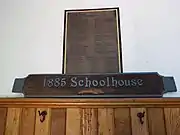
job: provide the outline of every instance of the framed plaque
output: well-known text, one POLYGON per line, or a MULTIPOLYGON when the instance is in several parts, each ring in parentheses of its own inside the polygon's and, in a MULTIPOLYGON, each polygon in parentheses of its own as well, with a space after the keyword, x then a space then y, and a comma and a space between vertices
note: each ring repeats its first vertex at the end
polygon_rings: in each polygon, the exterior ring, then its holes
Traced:
POLYGON ((102 73, 123 73, 121 44, 120 25, 119 8, 102 8, 100 9, 89 9, 69 10, 65 10, 64 29, 63 57, 63 71, 62 69, 63 74, 69 74, 102 73))

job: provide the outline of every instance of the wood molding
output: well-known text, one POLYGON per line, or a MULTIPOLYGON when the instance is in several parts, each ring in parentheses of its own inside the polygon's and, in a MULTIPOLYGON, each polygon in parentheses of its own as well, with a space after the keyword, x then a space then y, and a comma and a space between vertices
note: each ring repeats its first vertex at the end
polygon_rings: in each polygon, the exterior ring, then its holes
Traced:
POLYGON ((107 107, 105 108, 112 107, 110 108, 115 107, 148 107, 179 107, 180 105, 180 98, 118 98, 105 98, 107 99, 99 98, 100 99, 92 98, 67 98, 0 98, 0 107, 42 107, 61 108, 73 108, 77 107, 79 108, 83 107, 94 108, 102 108, 107 107))

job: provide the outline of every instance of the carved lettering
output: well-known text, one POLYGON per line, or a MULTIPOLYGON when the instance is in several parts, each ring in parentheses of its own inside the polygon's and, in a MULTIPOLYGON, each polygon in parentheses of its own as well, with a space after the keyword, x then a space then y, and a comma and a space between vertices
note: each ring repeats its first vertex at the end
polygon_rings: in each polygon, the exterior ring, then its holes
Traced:
POLYGON ((71 78, 71 82, 70 86, 73 87, 77 87, 77 80, 76 82, 77 77, 73 77, 71 78))
POLYGON ((75 76, 71 76, 66 78, 64 77, 56 77, 52 78, 48 77, 45 77, 44 82, 44 87, 51 88, 74 88, 78 87, 83 88, 93 88, 91 87, 100 88, 112 88, 129 87, 140 87, 144 85, 144 80, 139 78, 137 79, 127 79, 119 78, 112 76, 110 77, 108 76, 97 78, 96 77, 92 78, 87 76, 81 77, 75 76))
POLYGON ((102 87, 106 85, 106 84, 105 80, 100 80, 99 85, 102 87))
POLYGON ((143 80, 142 79, 138 79, 137 82, 139 86, 142 86, 143 84, 143 80))
POLYGON ((66 78, 58 78, 60 77, 50 78, 46 77, 44 80, 44 87, 53 88, 51 87, 56 87, 56 88, 60 87, 64 87, 66 84, 66 78))

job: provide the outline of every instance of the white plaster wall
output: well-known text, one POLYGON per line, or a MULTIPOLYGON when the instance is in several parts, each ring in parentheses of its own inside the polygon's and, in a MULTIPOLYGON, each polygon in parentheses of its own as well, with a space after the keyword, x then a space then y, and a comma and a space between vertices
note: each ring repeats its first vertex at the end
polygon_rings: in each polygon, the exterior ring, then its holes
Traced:
MULTIPOLYGON (((11 91, 13 83, 15 77, 24 77, 31 73, 61 73, 62 65, 63 22, 65 9, 89 8, 112 7, 121 7, 121 26, 123 50, 123 66, 125 72, 156 71, 163 75, 171 75, 175 77, 177 87, 179 90, 180 84, 180 52, 179 54, 180 45, 180 0, 67 0, 63 1, 59 0, 0 0, 0 96, 20 96, 18 95, 13 95, 11 91)), ((165 96, 180 96, 180 92, 168 94, 165 96)))

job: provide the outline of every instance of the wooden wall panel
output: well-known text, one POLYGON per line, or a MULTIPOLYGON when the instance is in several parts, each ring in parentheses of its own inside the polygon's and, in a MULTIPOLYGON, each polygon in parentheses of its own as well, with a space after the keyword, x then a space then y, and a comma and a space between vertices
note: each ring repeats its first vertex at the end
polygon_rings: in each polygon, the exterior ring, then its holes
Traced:
POLYGON ((78 108, 67 108, 66 115, 66 135, 81 135, 81 114, 80 112, 82 111, 78 108))
POLYGON ((149 131, 149 135, 166 135, 165 125, 164 122, 165 124, 164 117, 164 112, 163 108, 149 108, 147 109, 148 119, 149 131))
POLYGON ((98 135, 114 135, 114 109, 112 108, 106 108, 104 109, 98 109, 98 123, 99 127, 98 131, 98 135))
POLYGON ((36 114, 35 110, 36 112, 35 108, 23 108, 22 111, 20 122, 20 130, 19 135, 34 135, 35 119, 35 114, 36 114))
POLYGON ((50 135, 50 124, 51 112, 50 108, 37 108, 36 111, 36 115, 35 130, 35 134, 33 135, 50 135), (42 122, 39 120, 43 117, 41 116, 39 116, 39 110, 41 112, 46 111, 47 113, 47 114, 44 121, 42 122))
POLYGON ((6 120, 7 108, 0 108, 0 135, 4 135, 5 129, 6 120))
POLYGON ((6 127, 5 131, 5 135, 19 135, 19 131, 20 119, 22 109, 20 108, 8 108, 7 116, 6 127))
POLYGON ((130 121, 131 123, 130 118, 130 109, 128 108, 115 108, 114 113, 115 121, 114 125, 115 123, 115 134, 113 135, 131 135, 131 125, 130 121))
POLYGON ((180 135, 180 108, 166 108, 164 109, 165 117, 165 121, 166 125, 167 135, 180 135))
POLYGON ((149 135, 148 129, 147 114, 146 109, 144 108, 131 108, 131 119, 132 131, 132 135, 149 135), (143 120, 143 124, 141 124, 139 119, 137 115, 139 112, 143 113, 144 111, 144 115, 145 114, 143 119, 141 120, 143 120))
POLYGON ((97 119, 98 117, 98 113, 97 109, 94 109, 88 108, 86 109, 82 109, 81 112, 81 125, 82 135, 97 135, 98 133, 98 123, 97 119))
POLYGON ((49 135, 65 135, 66 131, 65 132, 66 128, 65 130, 66 126, 66 109, 52 109, 51 112, 51 134, 49 135))
MULTIPOLYGON (((170 103, 161 99, 157 105, 154 101, 152 105, 149 101, 145 102, 150 105, 148 106, 144 103, 138 102, 136 105, 134 100, 130 106, 129 104, 119 103, 118 104, 114 102, 111 107, 111 103, 104 104, 93 102, 80 105, 75 103, 74 102, 67 107, 63 106, 53 106, 58 104, 61 105, 60 103, 54 103, 50 102, 48 106, 44 104, 45 100, 41 105, 35 102, 20 105, 20 101, 14 104, 9 101, 4 105, 0 104, 0 135, 65 135, 180 135, 180 101, 174 103, 170 103), (39 110, 40 114, 46 110, 47 114, 44 121, 42 123, 40 120, 43 116, 39 115, 39 110), (143 123, 141 123, 139 118, 137 114, 144 112, 143 123)), ((105 102, 104 100, 100 102, 105 102)))

